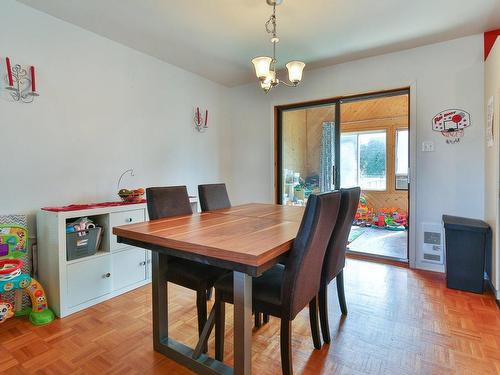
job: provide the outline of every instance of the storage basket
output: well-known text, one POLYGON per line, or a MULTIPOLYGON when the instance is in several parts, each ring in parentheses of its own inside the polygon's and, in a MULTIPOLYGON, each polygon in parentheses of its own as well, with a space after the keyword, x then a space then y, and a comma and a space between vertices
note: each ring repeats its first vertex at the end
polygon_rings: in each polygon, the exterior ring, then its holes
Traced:
POLYGON ((90 228, 86 230, 69 233, 66 234, 66 252, 68 261, 94 255, 97 251, 99 247, 101 239, 102 232, 103 232, 101 227, 97 227, 93 228, 90 228))

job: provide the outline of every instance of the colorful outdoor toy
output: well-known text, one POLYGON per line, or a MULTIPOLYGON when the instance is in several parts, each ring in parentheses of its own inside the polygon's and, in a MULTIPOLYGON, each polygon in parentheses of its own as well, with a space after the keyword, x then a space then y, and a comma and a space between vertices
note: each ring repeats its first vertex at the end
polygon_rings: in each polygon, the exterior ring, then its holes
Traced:
MULTIPOLYGON (((21 268, 23 264, 21 260, 17 259, 0 259, 0 293, 15 290, 23 290, 27 292, 30 297, 32 305, 31 311, 27 311, 20 310, 17 315, 28 315, 31 322, 36 325, 41 325, 49 323, 54 320, 54 313, 49 309, 46 296, 43 288, 39 282, 27 274, 21 273, 21 268)), ((12 311, 13 307, 10 303, 0 302, 0 323, 8 318, 13 316, 12 311)))
POLYGON ((54 313, 49 309, 47 299, 43 288, 39 282, 28 274, 22 272, 23 261, 19 258, 25 257, 28 252, 28 232, 26 228, 22 226, 14 224, 0 224, 0 295, 5 292, 14 291, 19 298, 15 298, 15 306, 14 303, 3 301, 0 297, 0 324, 13 316, 28 315, 31 322, 35 325, 41 325, 49 323, 54 320, 54 313), (22 292, 26 292, 30 298, 32 307, 22 308, 17 301, 22 299, 22 292))
POLYGON ((372 209, 368 207, 367 201, 365 196, 361 195, 358 205, 357 211, 355 215, 355 219, 354 224, 360 226, 371 226, 372 224, 373 218, 373 214, 372 209))

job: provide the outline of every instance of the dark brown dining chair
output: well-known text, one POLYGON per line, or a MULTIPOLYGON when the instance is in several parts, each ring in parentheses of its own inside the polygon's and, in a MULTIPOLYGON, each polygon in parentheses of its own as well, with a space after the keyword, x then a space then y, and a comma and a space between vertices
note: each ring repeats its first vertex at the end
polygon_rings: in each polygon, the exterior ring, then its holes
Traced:
MULTIPOLYGON (((340 204, 340 191, 334 191, 309 197, 299 230, 285 265, 277 264, 261 276, 253 279, 253 309, 281 319, 281 357, 283 374, 289 375, 293 374, 291 347, 291 322, 302 309, 309 304, 309 313, 313 317, 311 327, 315 348, 321 348, 321 342, 318 321, 317 296, 320 285, 321 270, 327 245, 330 239, 336 220, 340 204)), ((216 348, 215 359, 222 361, 224 351, 225 303, 233 303, 233 273, 224 276, 215 283, 215 328, 216 348)))
POLYGON ((345 296, 343 271, 345 264, 346 249, 349 235, 351 228, 358 206, 361 191, 358 186, 353 188, 341 189, 341 197, 340 208, 335 226, 325 255, 321 278, 321 282, 319 296, 319 305, 321 328, 324 342, 329 344, 331 340, 329 331, 328 312, 328 302, 327 298, 328 290, 328 285, 334 278, 336 279, 338 298, 342 314, 347 316, 347 306, 345 296))
MULTIPOLYGON (((196 300, 198 319, 198 329, 200 336, 207 319, 207 292, 213 287, 216 280, 223 275, 227 273, 227 270, 204 264, 175 257, 169 257, 168 262, 167 281, 186 288, 196 291, 196 300)), ((169 217, 184 215, 192 215, 192 211, 186 186, 174 186, 170 187, 155 187, 147 188, 146 192, 148 212, 150 220, 154 220, 169 217)), ((206 353, 206 345, 204 350, 206 353)))
POLYGON ((230 208, 231 206, 226 187, 225 183, 217 183, 215 184, 208 184, 198 185, 198 190, 201 209, 203 212, 208 211, 218 210, 219 209, 230 208))

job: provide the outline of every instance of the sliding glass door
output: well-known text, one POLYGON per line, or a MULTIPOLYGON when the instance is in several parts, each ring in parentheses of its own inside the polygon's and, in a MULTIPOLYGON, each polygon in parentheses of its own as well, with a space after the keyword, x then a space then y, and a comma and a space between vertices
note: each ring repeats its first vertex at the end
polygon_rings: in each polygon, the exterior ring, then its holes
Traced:
POLYGON ((310 193, 330 191, 338 187, 338 175, 339 131, 336 121, 338 117, 336 112, 338 107, 335 103, 324 105, 286 109, 280 112, 280 123, 279 130, 281 138, 279 193, 279 203, 290 205, 305 205, 310 193))
POLYGON ((409 151, 409 89, 404 89, 371 94, 339 98, 309 103, 276 107, 276 170, 277 203, 288 205, 305 205, 310 194, 357 186, 363 190, 349 240, 349 250, 356 253, 405 261, 409 258, 407 249, 409 208, 408 194, 409 186, 408 173, 409 151))

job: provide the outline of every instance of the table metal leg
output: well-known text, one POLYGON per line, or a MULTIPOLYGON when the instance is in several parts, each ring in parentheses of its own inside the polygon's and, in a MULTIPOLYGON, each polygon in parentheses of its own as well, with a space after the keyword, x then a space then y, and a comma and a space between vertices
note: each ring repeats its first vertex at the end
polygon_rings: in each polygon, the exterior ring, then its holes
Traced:
MULTIPOLYGON (((167 280, 168 256, 158 251, 152 251, 152 291, 153 339, 154 349, 168 358, 186 367, 200 375, 234 375, 235 373, 232 368, 202 353, 203 344, 207 339, 213 326, 215 316, 215 312, 211 312, 203 333, 202 338, 196 349, 193 349, 169 337, 168 336, 168 307, 167 280)), ((135 246, 141 245, 134 242, 130 243, 119 238, 119 242, 132 244, 135 246)), ((250 372, 241 372, 237 374, 250 374, 250 372)))
POLYGON ((234 375, 251 375, 251 357, 252 351, 251 347, 252 341, 252 277, 244 273, 234 271, 234 375))
POLYGON ((160 252, 152 252, 152 299, 153 321, 153 341, 155 350, 160 351, 162 340, 168 339, 168 307, 167 284, 166 278, 167 266, 167 256, 159 253, 160 252))

